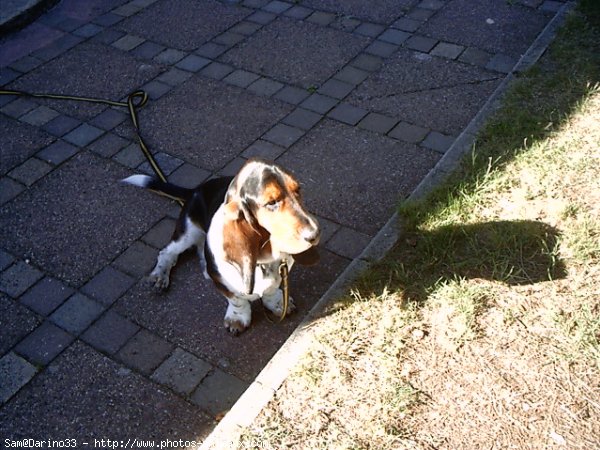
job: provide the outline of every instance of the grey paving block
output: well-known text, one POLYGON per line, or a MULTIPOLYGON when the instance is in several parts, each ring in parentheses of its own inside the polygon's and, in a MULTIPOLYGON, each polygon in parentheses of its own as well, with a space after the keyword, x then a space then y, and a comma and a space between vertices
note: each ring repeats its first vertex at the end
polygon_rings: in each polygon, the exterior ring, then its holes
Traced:
POLYGON ((92 40, 99 43, 109 45, 124 36, 126 33, 112 28, 108 28, 101 31, 92 37, 92 40))
POLYGON ((5 293, 14 298, 18 297, 44 276, 39 270, 24 262, 19 261, 0 274, 0 291, 5 293))
POLYGON ((400 45, 413 36, 409 33, 401 30, 393 29, 388 29, 378 37, 379 40, 390 43, 396 45, 400 45))
POLYGON ((167 245, 171 240, 171 238, 175 229, 175 221, 169 218, 165 218, 149 230, 142 238, 145 243, 157 249, 161 249, 167 245))
POLYGON ((248 90, 259 95, 272 96, 285 86, 283 84, 271 79, 263 77, 257 80, 248 86, 248 90))
POLYGON ((342 103, 334 108, 327 116, 341 122, 351 125, 356 125, 368 112, 365 110, 346 103, 342 103))
POLYGON ((150 41, 146 41, 141 44, 133 49, 131 52, 131 54, 137 57, 147 59, 151 59, 160 53, 165 50, 165 46, 150 41))
POLYGON ((152 379, 157 382, 165 385, 177 392, 184 395, 190 394, 207 374, 211 370, 212 366, 203 360, 180 348, 176 348, 172 355, 157 368, 152 375, 152 379))
POLYGON ((336 13, 341 16, 351 16, 363 20, 383 24, 388 24, 392 22, 406 10, 414 5, 414 0, 403 0, 368 2, 361 0, 346 0, 341 2, 333 0, 303 0, 302 4, 309 7, 334 13, 336 13))
POLYGON ((231 74, 224 78, 224 81, 232 85, 240 87, 245 88, 260 78, 260 75, 244 70, 238 69, 231 73, 231 74))
POLYGON ((322 119, 323 116, 314 112, 300 108, 297 108, 291 113, 282 120, 283 123, 300 129, 307 130, 311 128, 322 119))
POLYGON ((218 44, 214 42, 208 42, 198 48, 195 52, 197 55, 209 58, 214 59, 218 57, 226 51, 228 50, 228 47, 225 45, 218 44))
POLYGON ((459 57, 461 53, 465 50, 464 46, 454 44, 445 42, 440 42, 431 50, 430 54, 434 56, 445 57, 443 58, 455 59, 459 57))
POLYGON ((154 57, 154 61, 158 62, 162 64, 172 65, 176 63, 185 57, 186 52, 171 48, 167 48, 154 57))
POLYGON ((381 25, 372 23, 364 22, 357 27, 354 32, 361 35, 371 37, 376 37, 385 30, 385 27, 381 25))
POLYGON ((187 163, 185 163, 169 174, 169 181, 186 188, 194 188, 210 177, 210 172, 206 170, 187 163))
POLYGON ((17 78, 21 75, 21 72, 14 70, 10 68, 4 68, 0 74, 0 81, 1 85, 5 85, 11 82, 17 78))
POLYGON ((78 148, 62 140, 58 140, 44 149, 37 153, 37 157, 54 165, 60 164, 75 155, 79 150, 78 148))
POLYGON ((139 327, 116 312, 109 310, 106 314, 101 317, 89 328, 85 331, 81 337, 82 340, 100 351, 113 355, 124 346, 126 342, 138 332, 139 327))
POLYGON ((425 147, 436 151, 440 153, 445 153, 455 140, 455 137, 446 135, 435 131, 429 133, 421 145, 425 147))
POLYGON ((321 11, 316 11, 304 20, 323 26, 326 26, 332 23, 336 19, 336 15, 332 13, 329 13, 321 11))
POLYGON ((73 342, 74 338, 73 336, 50 322, 44 322, 16 346, 15 351, 32 363, 40 365, 47 365, 66 348, 73 342))
POLYGON ((113 160, 123 165, 133 169, 136 168, 145 161, 145 158, 139 147, 138 143, 132 143, 121 150, 112 157, 113 160))
POLYGON ((114 266, 127 274, 139 277, 146 275, 154 266, 156 261, 157 253, 155 249, 143 243, 136 241, 122 254, 113 262, 114 266))
POLYGON ((243 42, 220 57, 222 61, 255 73, 290 84, 306 88, 321 85, 361 51, 368 44, 368 39, 361 36, 347 34, 338 30, 280 16, 276 20, 262 28, 243 42), (247 55, 254 55, 250 59, 247 55))
POLYGON ((415 7, 409 11, 406 15, 408 18, 422 22, 426 21, 433 16, 437 12, 434 10, 415 7))
POLYGON ((191 401, 198 406, 216 416, 229 410, 241 395, 248 387, 247 383, 234 376, 228 374, 219 369, 214 369, 202 382, 194 392, 191 397, 191 401))
POLYGON ((338 72, 334 77, 334 78, 345 82, 350 84, 357 85, 366 79, 370 74, 369 72, 348 65, 338 72))
POLYGON ((15 260, 13 256, 6 252, 0 249, 0 271, 4 270, 12 264, 13 264, 15 260))
POLYGON ((419 8, 434 10, 436 10, 440 9, 446 5, 447 4, 443 1, 439 0, 422 0, 418 5, 419 8))
POLYGON ((40 324, 40 319, 38 315, 16 301, 4 295, 0 294, 0 355, 4 355, 40 324))
POLYGON ((110 12, 104 14, 93 19, 93 23, 100 25, 100 26, 109 27, 123 20, 123 16, 118 15, 110 12))
POLYGON ((292 4, 290 3, 285 2, 277 0, 273 0, 262 7, 263 10, 274 14, 280 14, 292 7, 292 4))
POLYGON ((313 13, 313 9, 312 9, 297 5, 296 5, 284 12, 284 16, 299 20, 305 19, 306 18, 313 13))
POLYGON ((128 34, 120 38, 112 43, 111 45, 116 48, 120 50, 126 51, 130 51, 142 44, 145 40, 144 38, 137 36, 128 34))
POLYGON ((507 74, 511 72, 518 60, 518 59, 507 55, 497 54, 490 59, 486 65, 486 69, 507 74))
POLYGON ((23 185, 11 179, 7 178, 0 178, 0 206, 8 202, 20 194, 25 188, 23 185))
POLYGON ((404 43, 405 47, 410 49, 415 50, 426 53, 430 52, 433 48, 438 42, 437 40, 426 37, 424 36, 414 35, 409 38, 404 43))
POLYGON ((41 59, 45 61, 49 61, 66 52, 81 42, 84 38, 70 34, 66 34, 56 40, 49 45, 43 48, 32 53, 32 56, 41 59))
POLYGON ((130 144, 130 141, 112 133, 106 133, 98 139, 88 146, 88 149, 101 156, 108 158, 112 157, 126 146, 130 144))
POLYGON ((224 78, 236 69, 228 65, 216 62, 210 64, 200 72, 203 76, 218 80, 220 80, 224 78))
POLYGON ((88 23, 73 31, 73 34, 80 37, 89 38, 94 36, 104 30, 104 27, 92 23, 88 23))
POLYGON ((393 27, 411 33, 416 31, 420 27, 422 23, 420 20, 415 20, 407 17, 403 17, 394 22, 393 27))
POLYGON ((358 123, 358 127, 379 133, 385 134, 392 129, 398 120, 387 116, 376 113, 369 113, 358 123))
POLYGON ((12 63, 11 63, 9 67, 23 73, 28 72, 34 69, 43 63, 43 61, 28 55, 12 63))
POLYGON ((133 15, 137 13, 142 9, 140 6, 136 5, 132 2, 130 2, 116 8, 112 10, 112 13, 115 14, 120 15, 124 17, 128 17, 133 15))
POLYGON ((299 105, 304 108, 321 114, 325 114, 335 106, 339 102, 335 99, 320 94, 314 93, 299 105))
POLYGON ((254 22, 263 25, 265 25, 271 22, 277 18, 277 15, 269 12, 263 11, 257 11, 251 15, 246 18, 246 20, 254 22))
POLYGON ((383 62, 383 58, 373 55, 365 54, 361 54, 351 62, 351 65, 355 67, 369 72, 373 72, 379 69, 383 62))
POLYGON ((547 0, 543 2, 539 8, 542 11, 550 12, 554 13, 560 10, 560 9, 563 5, 563 2, 559 1, 547 0))
POLYGON ((137 370, 146 375, 150 375, 173 351, 174 345, 145 329, 140 329, 138 333, 129 340, 121 349, 116 356, 128 366, 137 370))
POLYGON ((230 32, 226 32, 216 36, 213 40, 213 42, 223 45, 227 47, 232 47, 246 39, 246 35, 230 32))
POLYGON ((50 314, 68 298, 74 293, 73 289, 67 285, 56 279, 51 277, 45 277, 35 285, 21 297, 20 302, 40 314, 46 316, 50 314))
POLYGON ((290 104, 296 105, 306 99, 310 94, 307 90, 292 86, 286 86, 274 95, 275 98, 290 104))
POLYGON ((486 66, 492 55, 482 50, 472 47, 468 47, 462 54, 459 59, 462 62, 468 63, 482 67, 486 66))
POLYGON ((63 136, 64 140, 70 143, 80 147, 84 147, 88 145, 99 137, 104 133, 104 130, 93 126, 85 123, 63 136))
POLYGON ((286 148, 290 147, 294 143, 304 134, 303 130, 283 124, 278 124, 262 136, 262 139, 268 141, 286 148))
POLYGON ((101 315, 104 310, 102 305, 81 294, 75 294, 67 300, 56 310, 50 316, 51 321, 65 330, 73 334, 78 335, 82 332, 101 315))
POLYGON ((379 40, 376 40, 364 50, 366 53, 371 54, 382 57, 388 57, 394 53, 398 48, 397 44, 393 44, 379 40))
POLYGON ((327 243, 325 247, 335 253, 348 258, 351 259, 358 257, 371 240, 372 236, 360 232, 346 227, 341 227, 327 243))
POLYGON ((187 56, 181 60, 176 64, 176 67, 190 72, 194 72, 194 73, 199 71, 212 62, 209 59, 192 54, 187 56))
POLYGON ((330 79, 323 84, 318 90, 318 93, 324 95, 341 100, 349 94, 353 90, 355 86, 352 84, 348 83, 335 79, 330 79))
POLYGON ((232 27, 229 31, 241 35, 248 36, 252 34, 258 30, 262 26, 254 22, 250 22, 242 21, 232 27))
POLYGON ((119 125, 123 122, 128 119, 128 115, 124 112, 118 111, 112 108, 107 108, 102 112, 91 120, 88 122, 93 126, 107 131, 112 129, 119 125))
POLYGON ((164 95, 171 90, 172 86, 155 80, 153 80, 143 86, 143 90, 145 90, 148 95, 150 99, 155 100, 159 99, 164 95))
POLYGON ((50 121, 43 126, 43 129, 53 135, 59 137, 61 137, 81 124, 80 120, 65 115, 61 115, 50 121))
MULTIPOLYGON (((164 175, 168 176, 175 170, 183 164, 183 160, 180 159, 163 152, 158 152, 153 155, 156 162, 160 168, 164 175)), ((153 169, 148 161, 144 161, 143 163, 138 166, 136 170, 150 175, 155 175, 154 169, 153 169)))
POLYGON ((189 71, 177 69, 178 68, 172 68, 160 75, 155 79, 158 81, 167 84, 171 86, 176 86, 181 84, 190 78, 193 75, 189 71))
POLYGON ((428 129, 404 122, 400 122, 388 135, 394 138, 401 140, 405 142, 413 143, 417 143, 422 141, 426 137, 429 132, 428 129))
POLYGON ((9 172, 9 175, 13 178, 27 186, 30 186, 45 175, 52 170, 52 166, 36 158, 30 158, 21 165, 9 172))
POLYGON ((27 98, 20 97, 0 108, 0 112, 14 118, 18 118, 37 108, 38 104, 32 100, 27 98))
POLYGON ((265 159, 270 160, 274 160, 286 151, 285 148, 266 141, 261 140, 257 140, 245 150, 241 155, 246 158, 256 157, 265 159))
POLYGON ((42 105, 20 117, 20 120, 35 126, 41 126, 45 124, 59 115, 60 114, 56 111, 43 105, 42 105))
POLYGON ((241 157, 237 157, 232 160, 229 163, 219 170, 218 176, 235 176, 239 172, 242 167, 247 161, 247 160, 241 157))
POLYGON ((135 283, 135 279, 112 267, 107 266, 82 287, 81 292, 92 298, 105 306, 110 306, 130 288, 135 283))
POLYGON ((327 243, 333 236, 341 227, 340 225, 334 222, 323 217, 317 216, 321 230, 321 235, 320 246, 324 247, 327 243))
POLYGON ((36 373, 36 368, 22 358, 11 352, 0 358, 0 378, 4 381, 0 385, 0 403, 5 403, 14 395, 18 392, 20 388, 27 384, 36 373))

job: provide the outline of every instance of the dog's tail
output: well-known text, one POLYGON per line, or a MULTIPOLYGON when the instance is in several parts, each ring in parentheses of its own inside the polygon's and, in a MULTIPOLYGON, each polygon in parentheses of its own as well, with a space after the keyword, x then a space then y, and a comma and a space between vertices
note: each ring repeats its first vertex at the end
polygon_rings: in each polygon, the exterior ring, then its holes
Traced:
POLYGON ((187 201, 193 194, 194 190, 185 188, 166 182, 164 182, 157 178, 146 175, 133 175, 122 180, 121 182, 148 189, 173 199, 187 201))

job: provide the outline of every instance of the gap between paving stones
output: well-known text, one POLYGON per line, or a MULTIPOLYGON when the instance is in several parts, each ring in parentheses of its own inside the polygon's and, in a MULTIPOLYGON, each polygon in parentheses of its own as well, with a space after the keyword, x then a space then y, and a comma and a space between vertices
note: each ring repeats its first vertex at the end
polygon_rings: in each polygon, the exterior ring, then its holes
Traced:
MULTIPOLYGON (((369 267, 370 263, 381 259, 398 240, 402 233, 402 224, 399 216, 396 212, 381 229, 359 256, 353 260, 350 264, 319 300, 296 329, 227 414, 199 448, 203 450, 229 448, 234 448, 244 428, 250 426, 265 406, 269 403, 292 369, 313 343, 313 333, 311 323, 318 319, 326 306, 333 300, 344 294, 347 288, 358 275, 369 267)), ((445 180, 460 163, 462 159, 471 149, 476 135, 488 119, 497 109, 503 96, 514 79, 513 73, 521 72, 532 66, 542 55, 555 36, 557 29, 564 21, 567 14, 576 5, 569 1, 562 6, 484 105, 438 163, 409 196, 408 200, 417 200, 423 198, 445 180)))

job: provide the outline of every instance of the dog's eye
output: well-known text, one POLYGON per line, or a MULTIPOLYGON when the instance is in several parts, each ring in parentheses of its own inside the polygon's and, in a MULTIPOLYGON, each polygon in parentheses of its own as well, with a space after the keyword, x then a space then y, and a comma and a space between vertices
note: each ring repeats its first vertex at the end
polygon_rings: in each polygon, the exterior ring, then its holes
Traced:
POLYGON ((279 206, 281 202, 278 200, 274 199, 265 204, 265 207, 270 210, 273 211, 279 208, 279 206))

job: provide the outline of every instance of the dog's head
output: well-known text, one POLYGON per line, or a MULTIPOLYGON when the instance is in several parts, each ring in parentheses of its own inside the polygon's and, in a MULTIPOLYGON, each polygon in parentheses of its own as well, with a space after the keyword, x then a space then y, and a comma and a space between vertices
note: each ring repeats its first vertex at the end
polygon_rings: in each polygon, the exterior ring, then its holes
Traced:
POLYGON ((287 171, 275 164, 253 158, 245 164, 231 183, 225 198, 226 217, 224 233, 233 235, 224 242, 231 242, 231 247, 226 250, 230 258, 240 266, 245 279, 252 276, 248 271, 254 272, 254 267, 264 249, 268 247, 271 254, 285 253, 293 255, 301 263, 314 263, 318 256, 315 248, 320 238, 319 221, 304 208, 298 181, 287 171))

